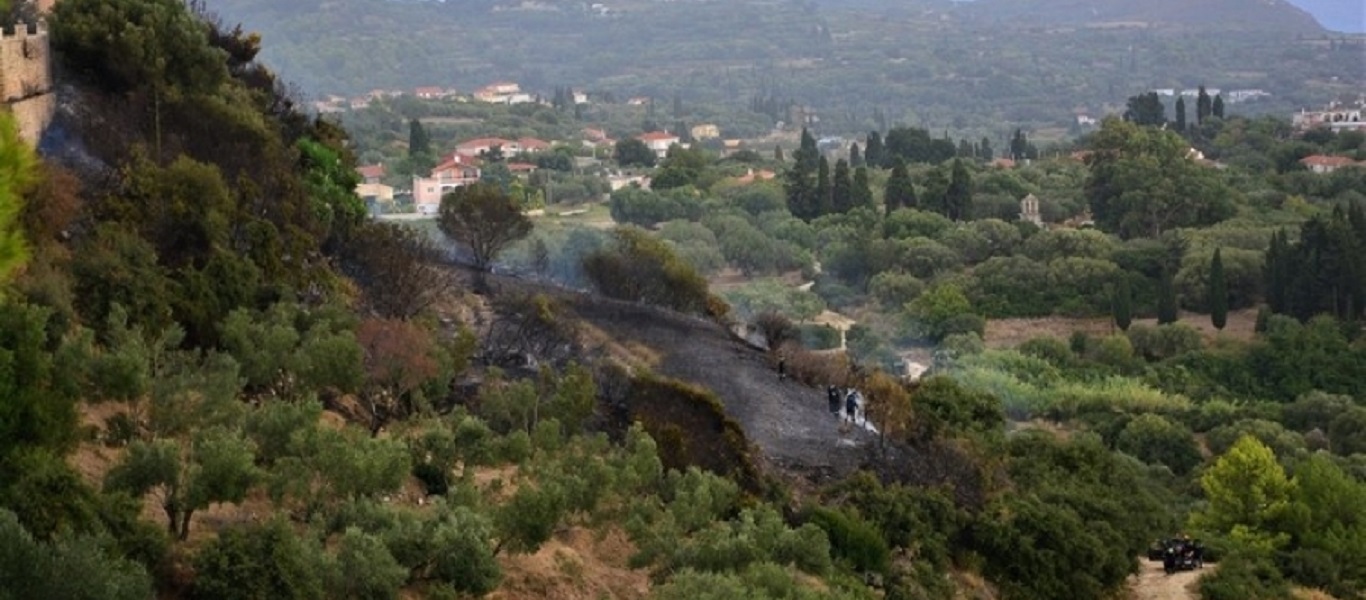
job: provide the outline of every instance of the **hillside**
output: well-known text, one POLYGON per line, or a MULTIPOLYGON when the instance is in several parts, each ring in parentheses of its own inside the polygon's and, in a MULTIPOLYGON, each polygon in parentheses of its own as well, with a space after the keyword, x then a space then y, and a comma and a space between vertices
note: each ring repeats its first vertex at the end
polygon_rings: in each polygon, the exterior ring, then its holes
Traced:
MULTIPOLYGON (((746 112, 756 97, 807 104, 817 110, 822 131, 842 135, 900 122, 953 131, 954 136, 1002 138, 1016 126, 1068 128, 1077 112, 1098 115, 1116 111, 1126 97, 1145 89, 1207 86, 1226 89, 1263 89, 1272 95, 1237 109, 1246 113, 1287 112, 1318 104, 1358 83, 1361 75, 1335 67, 1357 59, 1360 53, 1303 37, 1325 35, 1310 16, 1282 1, 1212 0, 1195 4, 1107 2, 1083 5, 1069 0, 889 3, 882 0, 842 3, 704 2, 609 3, 602 14, 573 3, 518 4, 498 2, 475 3, 335 1, 325 5, 244 0, 210 0, 208 9, 265 37, 262 59, 312 97, 424 86, 452 87, 466 94, 495 81, 515 81, 531 93, 549 96, 558 85, 587 90, 597 105, 643 95, 656 98, 662 108, 678 97, 684 110, 666 117, 696 122, 699 107, 718 106, 746 112)), ((759 115, 770 125, 790 119, 784 111, 759 115)))
POLYGON ((974 18, 993 23, 1025 23, 1049 26, 1068 25, 1092 25, 1145 24, 1207 31, 1236 30, 1309 34, 1323 32, 1313 17, 1287 0, 1160 0, 1141 2, 1122 0, 976 0, 968 5, 974 18))

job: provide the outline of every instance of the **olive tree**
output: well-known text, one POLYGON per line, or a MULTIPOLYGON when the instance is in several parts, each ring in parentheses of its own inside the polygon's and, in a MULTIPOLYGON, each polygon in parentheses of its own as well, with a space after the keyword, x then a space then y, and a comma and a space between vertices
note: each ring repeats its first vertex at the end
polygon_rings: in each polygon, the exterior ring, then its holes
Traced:
POLYGON ((514 242, 526 236, 531 232, 533 225, 516 200, 496 185, 484 182, 458 188, 443 197, 437 219, 439 228, 444 234, 468 247, 475 267, 486 272, 497 255, 514 242))

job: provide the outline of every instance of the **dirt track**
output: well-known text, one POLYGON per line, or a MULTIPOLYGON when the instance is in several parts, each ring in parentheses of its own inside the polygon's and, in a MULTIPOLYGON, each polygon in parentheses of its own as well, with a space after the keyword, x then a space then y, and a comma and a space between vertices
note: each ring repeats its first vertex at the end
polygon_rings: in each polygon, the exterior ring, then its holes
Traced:
POLYGON ((1161 561, 1149 561, 1140 556, 1140 572, 1130 578, 1130 600, 1197 600, 1199 596, 1194 589, 1199 578, 1211 570, 1212 564, 1203 569, 1178 572, 1169 576, 1164 572, 1161 561))

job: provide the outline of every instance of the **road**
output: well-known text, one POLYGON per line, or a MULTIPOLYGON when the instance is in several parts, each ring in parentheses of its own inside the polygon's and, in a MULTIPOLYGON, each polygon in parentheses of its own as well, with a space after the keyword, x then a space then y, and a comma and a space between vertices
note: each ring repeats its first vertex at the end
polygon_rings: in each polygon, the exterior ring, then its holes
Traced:
POLYGON ((1214 565, 1208 565, 1203 569, 1191 571, 1183 571, 1168 575, 1164 573, 1161 561, 1150 561, 1140 556, 1140 572, 1130 578, 1131 600, 1198 600, 1199 596, 1194 589, 1198 579, 1212 569, 1214 565))

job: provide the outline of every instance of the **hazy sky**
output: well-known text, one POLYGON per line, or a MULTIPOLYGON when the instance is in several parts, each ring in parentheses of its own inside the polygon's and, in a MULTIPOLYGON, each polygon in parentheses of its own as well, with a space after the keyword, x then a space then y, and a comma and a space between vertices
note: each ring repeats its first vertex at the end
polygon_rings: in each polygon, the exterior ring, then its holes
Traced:
POLYGON ((1311 13, 1325 27, 1331 30, 1358 33, 1366 32, 1366 0, 1289 0, 1289 2, 1311 13))

